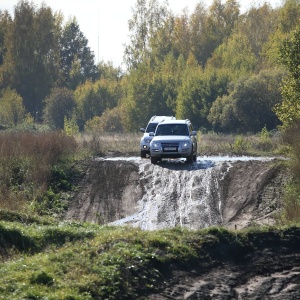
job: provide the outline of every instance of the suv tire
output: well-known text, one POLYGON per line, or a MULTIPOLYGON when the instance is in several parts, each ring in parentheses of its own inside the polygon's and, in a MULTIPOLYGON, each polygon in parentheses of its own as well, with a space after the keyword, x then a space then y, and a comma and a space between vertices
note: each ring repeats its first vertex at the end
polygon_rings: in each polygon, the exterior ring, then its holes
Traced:
POLYGON ((158 160, 156 157, 151 157, 151 163, 153 164, 157 164, 158 160))
POLYGON ((197 153, 193 155, 193 161, 197 161, 197 153))
POLYGON ((143 151, 141 151, 141 158, 146 158, 146 153, 143 151))
POLYGON ((186 158, 186 162, 189 163, 193 163, 194 158, 193 154, 193 150, 192 150, 190 155, 187 157, 186 158))

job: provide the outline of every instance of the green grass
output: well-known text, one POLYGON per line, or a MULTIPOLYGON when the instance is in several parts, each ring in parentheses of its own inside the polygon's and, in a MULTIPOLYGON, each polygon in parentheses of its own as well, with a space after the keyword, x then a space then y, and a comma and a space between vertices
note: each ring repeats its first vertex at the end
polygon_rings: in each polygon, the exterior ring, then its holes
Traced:
POLYGON ((89 224, 83 224, 72 222, 58 223, 54 221, 39 219, 22 222, 23 217, 19 216, 17 221, 0 221, 0 235, 2 258, 0 266, 0 299, 122 299, 137 299, 149 293, 159 291, 165 284, 173 270, 197 269, 201 271, 202 266, 231 261, 237 262, 244 259, 245 255, 254 251, 260 244, 259 235, 265 236, 269 233, 279 239, 285 236, 286 232, 293 232, 299 239, 300 233, 300 228, 258 228, 245 231, 230 231, 223 228, 212 228, 194 231, 177 228, 168 230, 152 231, 142 231, 138 229, 123 227, 106 227, 89 224))

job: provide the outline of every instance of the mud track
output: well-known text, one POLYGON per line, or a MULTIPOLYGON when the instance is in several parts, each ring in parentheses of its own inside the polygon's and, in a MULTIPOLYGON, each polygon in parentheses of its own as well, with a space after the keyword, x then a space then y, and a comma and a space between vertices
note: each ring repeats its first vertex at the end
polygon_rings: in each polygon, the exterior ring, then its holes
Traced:
POLYGON ((300 299, 300 232, 299 228, 290 228, 284 232, 284 237, 278 232, 269 232, 259 233, 250 238, 247 244, 243 250, 233 243, 220 243, 214 248, 209 246, 206 250, 207 259, 205 263, 200 264, 186 270, 179 270, 175 268, 172 274, 172 278, 166 285, 160 293, 148 296, 146 299, 158 300, 175 299, 184 299, 195 300, 210 299, 227 300, 236 299, 240 300, 251 299, 266 299, 289 300, 300 299))

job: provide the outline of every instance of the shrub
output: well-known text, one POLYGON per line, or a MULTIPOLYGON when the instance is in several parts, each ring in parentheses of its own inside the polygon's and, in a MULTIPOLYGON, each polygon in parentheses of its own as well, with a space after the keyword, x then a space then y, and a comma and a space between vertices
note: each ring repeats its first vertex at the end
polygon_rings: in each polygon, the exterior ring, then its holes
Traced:
POLYGON ((79 127, 76 123, 76 120, 74 118, 68 119, 65 115, 64 120, 64 132, 65 132, 67 136, 72 136, 78 133, 79 131, 79 127))
POLYGON ((234 142, 233 148, 235 153, 237 153, 237 154, 246 152, 250 147, 250 143, 244 137, 239 135, 240 136, 237 136, 234 142))
POLYGON ((95 133, 99 132, 103 133, 104 132, 109 132, 120 133, 124 131, 123 124, 124 115, 123 111, 121 107, 116 107, 112 109, 107 109, 102 115, 101 117, 96 116, 90 120, 86 122, 85 129, 85 131, 89 132, 93 132, 95 133))

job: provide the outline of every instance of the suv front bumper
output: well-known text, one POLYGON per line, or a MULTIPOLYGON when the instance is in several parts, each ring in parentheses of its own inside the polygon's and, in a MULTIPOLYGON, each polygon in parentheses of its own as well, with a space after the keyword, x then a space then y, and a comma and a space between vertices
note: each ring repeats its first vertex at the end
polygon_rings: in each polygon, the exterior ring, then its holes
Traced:
POLYGON ((150 147, 150 155, 151 157, 162 158, 177 158, 186 157, 190 156, 192 151, 192 147, 191 146, 187 147, 182 147, 179 145, 180 146, 166 147, 161 146, 159 147, 150 147))

